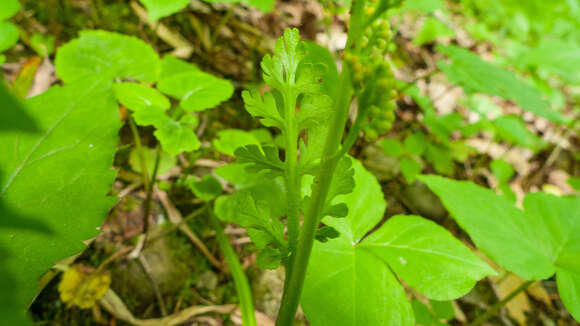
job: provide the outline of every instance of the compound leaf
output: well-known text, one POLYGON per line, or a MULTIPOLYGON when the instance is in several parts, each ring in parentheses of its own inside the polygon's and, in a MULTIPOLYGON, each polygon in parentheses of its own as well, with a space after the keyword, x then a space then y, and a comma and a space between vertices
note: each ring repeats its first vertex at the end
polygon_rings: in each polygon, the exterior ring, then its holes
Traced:
POLYGON ((280 160, 277 148, 272 146, 259 147, 258 145, 246 145, 248 146, 241 147, 235 150, 234 154, 237 158, 237 162, 243 164, 247 164, 246 170, 255 173, 265 170, 269 170, 275 175, 283 175, 285 167, 284 163, 280 160))
POLYGON ((276 127, 281 130, 284 130, 284 121, 277 107, 275 98, 271 92, 267 92, 262 97, 257 89, 250 89, 242 92, 242 97, 244 101, 246 110, 253 116, 260 119, 260 121, 264 126, 271 127, 276 127))
POLYGON ((60 47, 57 53, 55 61, 58 76, 64 81, 69 83, 89 75, 98 75, 112 78, 126 78, 135 79, 147 83, 156 81, 160 71, 160 61, 158 56, 151 46, 138 38, 101 30, 81 31, 78 38, 60 47))

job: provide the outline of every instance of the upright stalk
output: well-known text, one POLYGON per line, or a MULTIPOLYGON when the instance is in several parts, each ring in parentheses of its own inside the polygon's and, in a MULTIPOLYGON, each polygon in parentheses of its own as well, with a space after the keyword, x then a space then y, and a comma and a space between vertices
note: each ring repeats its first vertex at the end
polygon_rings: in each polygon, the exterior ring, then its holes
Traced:
POLYGON ((207 208, 211 221, 216 232, 216 237, 219 246, 224 256, 233 278, 235 287, 240 301, 240 308, 242 316, 242 326, 257 326, 254 309, 251 289, 248 281, 236 254, 223 230, 222 226, 216 217, 210 204, 208 204, 207 208))
POLYGON ((522 284, 503 299, 495 304, 482 315, 478 317, 475 321, 468 326, 478 326, 486 322, 490 318, 496 314, 501 308, 515 297, 522 292, 531 285, 535 281, 527 281, 522 284))
MULTIPOLYGON (((275 326, 289 326, 293 324, 300 300, 307 268, 314 240, 315 233, 326 202, 329 189, 336 166, 341 157, 337 155, 346 123, 352 94, 351 67, 345 62, 341 73, 330 127, 325 142, 321 159, 320 171, 314 186, 310 202, 299 239, 295 257, 290 261, 291 271, 286 281, 280 309, 275 326)), ((348 37, 347 49, 353 46, 355 41, 359 41, 363 28, 363 23, 365 0, 353 0, 351 15, 351 26, 348 37)))

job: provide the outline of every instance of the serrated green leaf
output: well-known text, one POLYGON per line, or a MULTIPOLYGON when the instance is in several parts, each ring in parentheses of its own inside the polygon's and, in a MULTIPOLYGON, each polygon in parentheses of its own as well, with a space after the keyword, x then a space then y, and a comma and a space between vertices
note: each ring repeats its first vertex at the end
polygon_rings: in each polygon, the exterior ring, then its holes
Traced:
POLYGON ((210 175, 205 175, 200 181, 192 180, 188 183, 189 187, 195 195, 198 198, 204 201, 209 201, 217 197, 221 194, 223 190, 221 185, 219 181, 214 177, 210 175))
POLYGON ((271 92, 267 92, 262 97, 257 89, 250 89, 242 92, 242 97, 244 101, 246 110, 253 116, 260 119, 260 122, 267 127, 276 127, 281 130, 284 130, 284 121, 277 107, 275 98, 271 92))
POLYGON ((305 54, 303 50, 299 48, 300 40, 300 35, 298 29, 295 28, 291 29, 286 29, 283 36, 277 39, 275 47, 275 56, 266 55, 262 60, 261 65, 263 72, 263 78, 265 82, 283 93, 287 89, 288 85, 292 84, 296 81, 298 65, 305 54))
POLYGON ((4 0, 0 2, 0 20, 4 20, 8 19, 16 14, 20 8, 20 5, 18 0, 4 0))
POLYGON ((146 110, 148 107, 153 106, 167 110, 170 106, 170 102, 165 96, 155 89, 151 87, 142 84, 126 82, 124 83, 115 84, 113 88, 117 99, 122 105, 133 111, 146 110))
POLYGON ((274 176, 279 175, 283 175, 285 170, 285 164, 280 159, 277 147, 269 146, 260 147, 256 145, 247 145, 247 146, 236 149, 234 153, 237 159, 237 162, 241 164, 246 164, 246 169, 251 172, 256 173, 265 170, 270 171, 274 176))
POLYGON ((258 199, 256 200, 251 190, 241 190, 230 196, 225 196, 219 197, 216 201, 216 215, 223 221, 234 223, 246 228, 251 239, 258 248, 262 249, 269 245, 273 245, 279 249, 284 248, 285 244, 284 235, 284 226, 273 213, 273 208, 270 207, 269 201, 258 199))
POLYGON ((216 150, 221 153, 226 155, 233 156, 236 149, 242 147, 249 145, 260 145, 260 143, 256 137, 247 131, 236 129, 228 129, 220 131, 217 135, 217 138, 213 140, 213 145, 216 150))
POLYGON ((17 43, 19 38, 19 30, 16 26, 9 22, 4 21, 0 21, 0 52, 2 52, 9 49, 17 43))
POLYGON ((545 118, 553 122, 565 122, 569 120, 558 112, 548 108, 547 102, 543 100, 538 90, 522 81, 518 79, 514 73, 500 68, 483 60, 478 56, 462 48, 454 46, 440 46, 437 47, 439 51, 447 55, 451 60, 450 64, 443 61, 438 61, 438 66, 446 75, 449 80, 462 86, 467 93, 483 93, 500 97, 514 101, 523 109, 545 118))
POLYGON ((149 14, 149 22, 155 22, 161 18, 166 17, 178 12, 183 9, 189 4, 189 0, 139 0, 146 8, 149 14))
POLYGON ((268 247, 266 247, 258 252, 256 259, 257 266, 263 269, 271 269, 271 270, 275 269, 280 265, 282 256, 280 250, 268 247))
POLYGON ((116 199, 106 197, 117 173, 111 169, 118 139, 117 133, 121 125, 111 83, 91 79, 82 81, 63 87, 55 87, 27 102, 28 111, 35 119, 41 132, 34 134, 24 134, 17 132, 0 133, 0 147, 16 149, 0 155, 0 165, 4 173, 0 185, 0 216, 7 220, 12 220, 11 210, 27 217, 32 222, 40 223, 51 231, 40 233, 19 227, 0 230, 0 245, 9 250, 10 256, 4 260, 2 270, 12 271, 14 278, 10 287, 22 291, 11 298, 23 312, 38 291, 36 279, 58 260, 76 253, 85 247, 82 242, 96 235, 98 227, 102 222, 116 199), (21 263, 24 256, 27 263, 21 263))
POLYGON ((210 74, 200 71, 191 71, 174 75, 161 79, 157 86, 160 91, 181 101, 180 104, 183 109, 187 111, 200 111, 212 108, 227 100, 232 96, 234 89, 230 81, 218 78, 210 74))
POLYGON ((112 78, 126 78, 135 79, 147 83, 156 82, 160 71, 160 61, 157 54, 150 45, 139 39, 134 37, 101 30, 81 31, 78 38, 60 47, 57 52, 55 62, 58 76, 64 81, 69 83, 84 77, 96 75, 105 76, 112 78))

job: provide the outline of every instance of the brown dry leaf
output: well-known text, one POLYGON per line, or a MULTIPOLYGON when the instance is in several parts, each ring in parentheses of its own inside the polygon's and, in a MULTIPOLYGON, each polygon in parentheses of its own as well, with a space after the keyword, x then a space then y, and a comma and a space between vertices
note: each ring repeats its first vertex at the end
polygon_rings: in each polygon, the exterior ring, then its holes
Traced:
POLYGON ((539 281, 535 282, 529 286, 526 290, 527 293, 534 299, 543 303, 547 306, 551 308, 553 308, 552 300, 551 299, 550 295, 547 291, 542 285, 543 284, 539 281))
MULTIPOLYGON (((526 314, 524 313, 531 311, 531 306, 527 294, 523 291, 506 304, 506 308, 508 309, 509 316, 513 319, 520 325, 526 325, 526 314)), ((526 281, 517 275, 510 273, 500 280, 496 277, 489 277, 493 282, 493 287, 500 301, 526 282, 526 281)))
POLYGON ((74 265, 69 267, 64 273, 58 288, 61 300, 70 306, 73 305, 86 309, 93 307, 97 301, 106 293, 109 288, 111 281, 110 275, 108 271, 104 271, 81 265, 74 265))

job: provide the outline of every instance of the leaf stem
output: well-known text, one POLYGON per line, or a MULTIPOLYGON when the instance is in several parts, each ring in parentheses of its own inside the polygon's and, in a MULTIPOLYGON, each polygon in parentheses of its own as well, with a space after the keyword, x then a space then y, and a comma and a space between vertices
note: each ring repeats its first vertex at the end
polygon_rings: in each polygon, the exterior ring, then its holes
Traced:
POLYGON ((482 324, 497 313, 502 307, 527 288, 535 281, 531 280, 522 284, 517 288, 500 301, 496 303, 482 315, 477 318, 468 326, 478 326, 482 324))
MULTIPOLYGON (((158 143, 157 148, 156 157, 153 172, 151 176, 151 181, 147 189, 147 193, 146 198, 144 205, 144 224, 143 233, 146 238, 149 228, 149 215, 151 210, 151 206, 153 190, 159 167, 162 150, 160 145, 158 143)), ((144 244, 145 247, 146 240, 144 244)))
POLYGON ((146 158, 143 145, 142 145, 139 133, 136 125, 134 120, 131 115, 129 118, 129 124, 135 143, 141 167, 144 187, 147 191, 149 188, 149 179, 146 158))
POLYGON ((207 204, 208 212, 210 218, 216 233, 216 237, 219 246, 224 256, 233 278, 236 289, 240 302, 240 308, 242 316, 242 326, 257 326, 251 289, 248 281, 236 254, 227 237, 225 234, 221 225, 214 213, 210 204, 207 204))
MULTIPOLYGON (((306 211, 295 257, 290 261, 291 270, 286 281, 281 304, 277 319, 276 326, 289 326, 293 324, 300 300, 307 268, 314 241, 315 233, 325 204, 335 168, 341 156, 336 155, 341 143, 343 132, 348 116, 348 112, 352 96, 351 66, 345 62, 341 74, 330 127, 326 138, 321 160, 320 172, 315 182, 308 210, 306 211)), ((363 30, 363 24, 365 0, 353 0, 351 15, 351 26, 349 30, 346 48, 347 50, 354 45, 355 40, 359 41, 363 30)))

